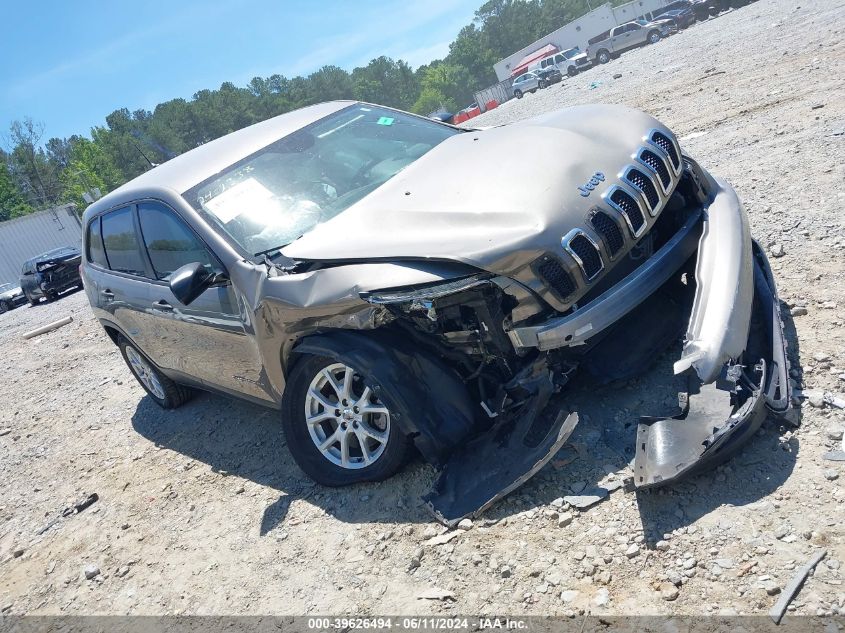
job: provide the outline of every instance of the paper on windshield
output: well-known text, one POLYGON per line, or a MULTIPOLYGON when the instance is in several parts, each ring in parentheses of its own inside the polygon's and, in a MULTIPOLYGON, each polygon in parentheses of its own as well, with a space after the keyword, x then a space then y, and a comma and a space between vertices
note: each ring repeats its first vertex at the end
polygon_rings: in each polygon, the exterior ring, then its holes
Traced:
POLYGON ((254 178, 249 178, 229 188, 215 197, 202 203, 206 210, 213 214, 224 224, 229 222, 243 213, 249 210, 263 207, 273 197, 273 193, 254 178))

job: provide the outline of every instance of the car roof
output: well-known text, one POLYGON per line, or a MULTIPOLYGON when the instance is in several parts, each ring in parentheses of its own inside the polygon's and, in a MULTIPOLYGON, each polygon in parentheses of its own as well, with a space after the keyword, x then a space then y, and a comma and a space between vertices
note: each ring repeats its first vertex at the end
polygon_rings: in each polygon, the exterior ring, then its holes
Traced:
POLYGON ((84 215, 85 219, 117 204, 124 204, 136 195, 143 196, 145 190, 163 188, 172 190, 180 194, 233 164, 299 129, 358 102, 349 100, 327 102, 298 109, 246 127, 211 141, 173 158, 162 164, 144 173, 113 191, 88 207, 84 215))
POLYGON ((35 257, 30 261, 37 261, 43 258, 67 252, 74 252, 79 250, 72 246, 63 246, 46 251, 35 257))

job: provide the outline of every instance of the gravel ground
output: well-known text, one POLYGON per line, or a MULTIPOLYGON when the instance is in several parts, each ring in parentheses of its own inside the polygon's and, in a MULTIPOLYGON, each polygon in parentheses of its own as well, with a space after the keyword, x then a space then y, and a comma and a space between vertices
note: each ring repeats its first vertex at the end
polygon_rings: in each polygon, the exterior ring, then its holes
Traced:
POLYGON ((792 424, 770 420, 738 457, 714 471, 647 495, 618 490, 585 512, 569 508, 560 498, 600 482, 613 489, 629 471, 621 443, 637 413, 669 405, 671 395, 654 372, 617 389, 593 393, 570 445, 530 483, 444 544, 429 541, 442 532, 418 502, 435 473, 419 462, 386 483, 333 491, 310 484, 291 463, 275 412, 206 394, 174 412, 159 411, 128 373, 119 354, 93 320, 83 292, 0 316, 0 608, 5 613, 58 614, 256 614, 349 613, 673 614, 766 612, 799 566, 822 547, 829 552, 790 608, 801 614, 845 613, 844 465, 821 457, 840 442, 845 412, 825 403, 816 391, 845 392, 845 182, 844 3, 840 1, 760 0, 524 99, 509 102, 473 122, 491 126, 573 103, 620 102, 652 112, 675 130, 690 153, 736 186, 749 210, 754 233, 769 250, 786 310, 794 379, 812 395, 791 413, 792 424), (35 534, 69 504, 94 491, 101 497, 92 507, 35 534), (69 314, 75 322, 57 331, 24 342, 22 332, 69 314))

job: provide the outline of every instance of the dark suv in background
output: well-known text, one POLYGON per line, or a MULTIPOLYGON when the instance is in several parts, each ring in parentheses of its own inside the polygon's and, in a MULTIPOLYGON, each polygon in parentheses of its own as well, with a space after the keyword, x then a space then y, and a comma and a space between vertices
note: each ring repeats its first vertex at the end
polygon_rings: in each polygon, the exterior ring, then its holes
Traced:
POLYGON ((79 273, 79 267, 81 260, 80 252, 78 248, 68 246, 52 250, 26 261, 23 265, 20 286, 31 305, 37 305, 42 298, 52 301, 58 298, 59 293, 74 287, 81 288, 83 283, 79 273))

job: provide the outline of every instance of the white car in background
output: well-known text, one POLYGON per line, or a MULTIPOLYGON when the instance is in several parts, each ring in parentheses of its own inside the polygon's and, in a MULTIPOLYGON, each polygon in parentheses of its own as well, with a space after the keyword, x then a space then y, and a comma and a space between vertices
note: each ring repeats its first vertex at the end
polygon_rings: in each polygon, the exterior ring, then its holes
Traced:
POLYGON ((0 314, 4 313, 27 302, 25 295, 20 287, 10 283, 3 284, 0 284, 0 314))
POLYGON ((534 93, 539 89, 545 88, 547 84, 535 71, 530 71, 517 76, 512 83, 512 93, 515 98, 521 99, 524 94, 528 92, 534 93))

